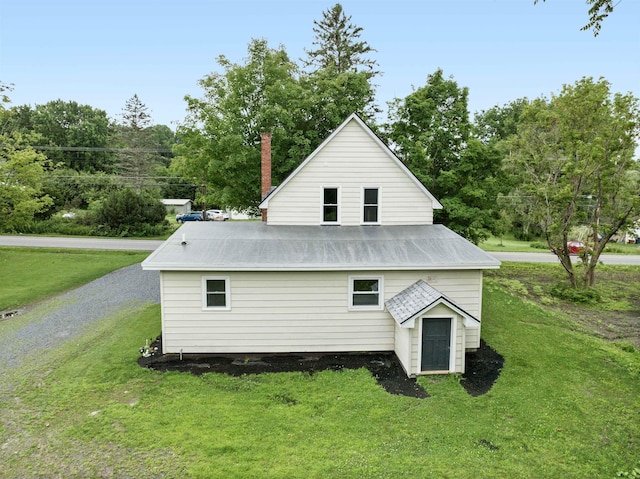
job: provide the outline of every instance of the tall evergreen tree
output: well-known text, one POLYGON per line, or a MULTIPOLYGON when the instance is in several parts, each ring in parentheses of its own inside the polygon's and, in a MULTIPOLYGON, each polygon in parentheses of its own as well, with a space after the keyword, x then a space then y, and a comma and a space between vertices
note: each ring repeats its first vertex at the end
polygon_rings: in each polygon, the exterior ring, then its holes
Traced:
POLYGON ((153 175, 159 163, 159 157, 151 126, 152 122, 151 116, 145 104, 135 95, 125 103, 121 116, 122 122, 116 126, 115 140, 122 150, 118 154, 117 169, 125 184, 134 186, 139 194, 150 176, 153 175))
POLYGON ((306 50, 307 59, 303 61, 304 66, 314 71, 323 70, 333 74, 339 74, 349 72, 364 72, 369 80, 379 74, 377 61, 370 59, 367 55, 376 51, 366 42, 359 39, 364 28, 351 24, 351 16, 347 17, 340 3, 336 3, 333 7, 323 12, 322 20, 314 22, 313 30, 315 34, 314 49, 306 50))

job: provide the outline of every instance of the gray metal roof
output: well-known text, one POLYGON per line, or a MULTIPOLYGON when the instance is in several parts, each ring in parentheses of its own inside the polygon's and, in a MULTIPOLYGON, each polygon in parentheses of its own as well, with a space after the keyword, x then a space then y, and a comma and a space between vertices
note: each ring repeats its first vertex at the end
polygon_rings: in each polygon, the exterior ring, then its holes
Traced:
POLYGON ((442 293, 424 281, 419 280, 384 303, 386 308, 398 324, 402 325, 412 319, 430 309, 436 305, 442 303, 446 304, 449 308, 453 309, 466 318, 479 323, 478 319, 464 311, 451 300, 442 293))
POLYGON ((450 269, 490 269, 499 267, 500 262, 471 243, 442 225, 386 226, 293 226, 267 225, 261 222, 189 222, 182 226, 141 264, 145 270, 268 271, 395 270, 450 269))

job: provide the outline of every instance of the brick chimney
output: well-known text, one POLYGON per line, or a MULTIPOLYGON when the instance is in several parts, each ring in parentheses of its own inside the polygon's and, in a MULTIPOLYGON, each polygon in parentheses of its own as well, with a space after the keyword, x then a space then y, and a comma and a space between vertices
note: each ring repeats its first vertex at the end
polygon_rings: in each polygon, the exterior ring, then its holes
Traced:
MULTIPOLYGON (((261 133, 261 175, 262 199, 264 199, 271 190, 271 133, 261 133)), ((263 223, 267 221, 267 209, 261 209, 263 223)))

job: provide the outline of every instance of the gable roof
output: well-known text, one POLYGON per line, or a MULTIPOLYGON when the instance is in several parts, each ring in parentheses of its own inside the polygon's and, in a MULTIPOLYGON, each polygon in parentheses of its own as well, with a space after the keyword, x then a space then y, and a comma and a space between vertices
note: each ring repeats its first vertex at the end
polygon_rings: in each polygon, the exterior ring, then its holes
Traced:
POLYGON ((433 209, 442 209, 442 205, 427 189, 410 170, 359 116, 353 112, 346 120, 332 132, 295 170, 278 186, 269 192, 258 207, 262 209, 267 208, 269 200, 279 193, 292 178, 319 154, 320 151, 328 144, 352 121, 358 124, 371 138, 380 148, 414 183, 432 202, 433 209))
POLYGON ((260 222, 186 222, 141 264, 145 270, 200 271, 353 271, 428 270, 473 270, 499 268, 500 262, 462 237, 442 225, 374 226, 334 226, 270 225, 260 222))
POLYGON ((432 309, 438 305, 443 304, 460 315, 464 318, 464 323, 466 327, 477 328, 480 323, 478 319, 463 310, 441 292, 434 288, 423 280, 419 280, 384 303, 386 308, 400 326, 406 328, 414 328, 414 323, 416 318, 432 309))

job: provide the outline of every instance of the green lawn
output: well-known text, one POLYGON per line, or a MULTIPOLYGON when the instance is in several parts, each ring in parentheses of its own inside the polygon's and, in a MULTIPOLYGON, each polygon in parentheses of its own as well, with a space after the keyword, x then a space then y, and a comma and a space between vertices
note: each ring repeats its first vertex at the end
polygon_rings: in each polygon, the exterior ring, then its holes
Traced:
POLYGON ((140 262, 150 253, 144 252, 98 251, 65 249, 61 250, 41 248, 18 248, 0 247, 0 311, 23 306, 60 292, 69 290, 122 267, 140 262))
POLYGON ((506 293, 497 274, 485 281, 483 338, 506 359, 501 376, 488 395, 469 397, 455 376, 419 378, 431 397, 423 400, 387 394, 365 370, 326 371, 314 374, 284 373, 232 377, 215 373, 196 375, 148 371, 137 366, 138 348, 161 330, 158 305, 106 321, 88 335, 53 352, 44 354, 15 376, 23 379, 21 387, 0 401, 0 478, 30 477, 253 478, 613 478, 640 465, 640 353, 600 340, 577 330, 571 320, 506 293))

